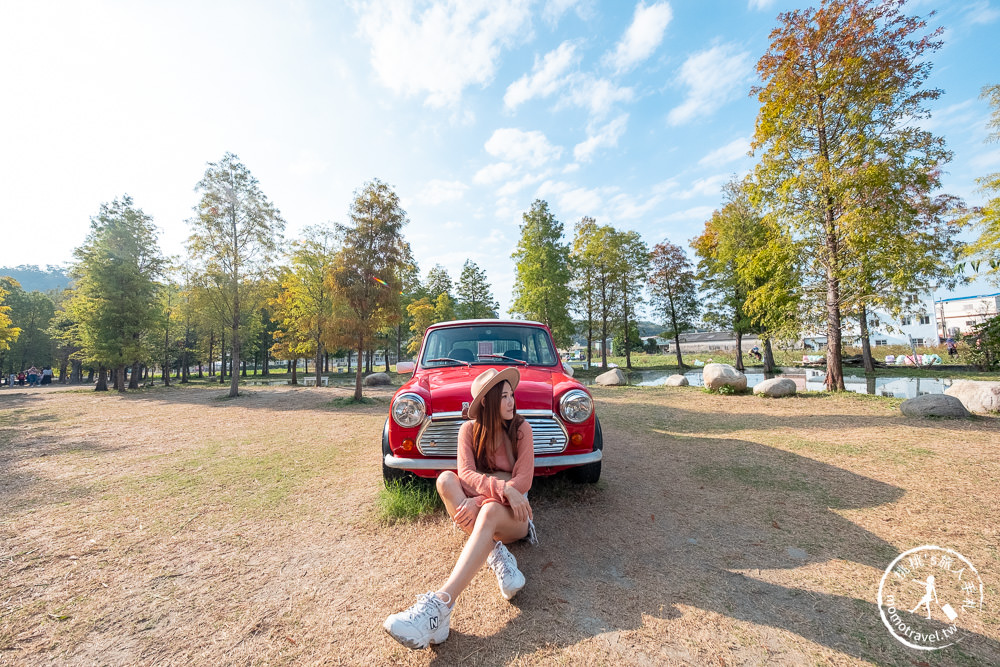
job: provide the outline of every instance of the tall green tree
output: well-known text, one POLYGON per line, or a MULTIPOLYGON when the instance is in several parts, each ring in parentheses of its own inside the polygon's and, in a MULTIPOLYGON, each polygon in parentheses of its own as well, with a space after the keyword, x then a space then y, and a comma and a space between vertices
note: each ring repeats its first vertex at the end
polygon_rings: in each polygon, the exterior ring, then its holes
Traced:
MULTIPOLYGON (((11 342, 16 341, 20 333, 20 328, 14 326, 10 315, 11 307, 5 304, 6 298, 10 290, 5 288, 4 283, 0 280, 0 352, 5 352, 9 350, 11 342)), ((17 283, 10 278, 7 278, 8 282, 7 286, 10 287, 10 283, 17 283)))
POLYGON ((342 247, 339 252, 331 283, 335 288, 335 297, 342 320, 341 326, 345 336, 353 341, 358 357, 354 398, 360 401, 362 397, 362 357, 378 331, 396 324, 400 318, 401 277, 411 256, 408 245, 402 236, 402 228, 409 222, 397 196, 390 186, 377 179, 373 179, 356 192, 350 211, 351 224, 337 226, 342 247))
POLYGON ((676 357, 679 368, 684 368, 679 338, 680 334, 693 328, 699 315, 698 286, 693 265, 681 247, 664 240, 653 248, 650 257, 650 268, 648 283, 652 306, 661 315, 665 328, 665 333, 674 339, 676 357))
POLYGON ((54 357, 54 344, 48 328, 55 311, 55 306, 50 296, 37 290, 25 291, 16 280, 10 277, 0 278, 0 288, 6 292, 5 301, 11 323, 10 327, 19 333, 7 340, 8 349, 3 355, 4 362, 1 366, 6 372, 23 370, 33 365, 40 368, 52 364, 54 357))
MULTIPOLYGON (((616 311, 624 340, 631 341, 628 335, 636 321, 638 308, 643 301, 642 291, 645 284, 649 265, 649 250, 639 233, 634 231, 626 231, 616 233, 613 248, 613 257, 617 260, 614 273, 619 298, 616 311)), ((632 345, 627 343, 625 347, 626 367, 632 369, 631 359, 632 345)), ((636 334, 636 341, 641 347, 641 341, 636 334)))
POLYGON ((241 344, 240 328, 246 315, 258 309, 264 296, 257 283, 269 266, 279 244, 285 223, 278 210, 263 193, 257 180, 235 154, 227 152, 219 162, 210 163, 202 179, 195 188, 201 197, 195 211, 197 215, 188 221, 192 231, 188 241, 189 252, 200 264, 198 271, 205 286, 214 293, 214 299, 225 315, 230 334, 233 373, 231 378, 229 396, 238 397, 241 344))
POLYGON ((102 204, 99 213, 91 221, 91 229, 84 244, 74 251, 77 261, 70 271, 78 286, 67 304, 67 310, 78 323, 77 332, 85 359, 99 367, 98 390, 107 390, 103 378, 105 369, 115 369, 115 386, 120 392, 125 390, 125 368, 146 359, 149 332, 154 328, 160 309, 157 297, 158 287, 156 280, 163 272, 165 263, 158 246, 157 232, 151 217, 135 206, 132 198, 127 195, 108 204, 102 204))
POLYGON ((436 264, 429 270, 423 285, 426 293, 421 296, 427 296, 434 300, 442 293, 448 294, 449 298, 454 299, 453 291, 454 284, 446 268, 440 264, 436 264))
MULTIPOLYGON (((971 217, 976 226, 978 237, 968 249, 967 254, 975 264, 975 271, 979 271, 981 262, 985 261, 988 268, 984 273, 991 276, 995 283, 1000 284, 1000 170, 977 180, 981 192, 989 198, 986 204, 973 210, 971 217)), ((988 126, 991 131, 987 138, 987 142, 1000 142, 1000 84, 984 87, 981 96, 989 101, 992 110, 988 126)))
MULTIPOLYGON (((754 88, 761 104, 752 145, 762 156, 754 176, 761 197, 771 197, 776 216, 794 230, 812 265, 803 275, 822 275, 827 337, 827 389, 844 390, 841 360, 843 285, 853 249, 847 240, 852 228, 869 223, 876 192, 918 187, 933 191, 941 165, 949 158, 942 141, 912 121, 928 116, 926 104, 940 95, 940 90, 924 87, 931 65, 928 56, 940 46, 939 31, 928 31, 926 20, 903 15, 904 0, 823 0, 820 7, 780 13, 769 48, 756 67, 764 85, 754 88)), ((910 221, 902 219, 884 233, 906 233, 910 221)))
POLYGON ((570 265, 572 276, 571 310, 582 316, 587 339, 587 366, 592 363, 594 324, 597 312, 598 292, 597 268, 593 258, 587 251, 592 238, 597 230, 597 223, 592 217, 584 216, 574 227, 574 237, 571 245, 570 258, 570 265))
POLYGON ((288 327, 298 330, 291 338, 300 338, 306 343, 301 347, 302 356, 311 355, 315 361, 316 386, 320 387, 327 334, 333 326, 333 292, 330 280, 335 266, 337 248, 335 228, 325 226, 313 226, 306 228, 303 238, 294 242, 289 256, 290 270, 283 273, 281 280, 281 293, 271 304, 279 306, 272 315, 278 324, 284 338, 289 336, 288 327))
POLYGON ((499 304, 494 298, 485 271, 471 260, 466 260, 462 270, 457 288, 457 296, 455 307, 457 317, 461 319, 494 319, 498 317, 499 304))
POLYGON ((570 293, 569 247, 562 240, 563 226, 550 211, 545 201, 535 199, 530 210, 522 215, 521 236, 512 257, 516 263, 516 271, 511 312, 546 324, 551 330, 557 346, 564 347, 569 344, 573 331, 573 324, 568 309, 570 293))

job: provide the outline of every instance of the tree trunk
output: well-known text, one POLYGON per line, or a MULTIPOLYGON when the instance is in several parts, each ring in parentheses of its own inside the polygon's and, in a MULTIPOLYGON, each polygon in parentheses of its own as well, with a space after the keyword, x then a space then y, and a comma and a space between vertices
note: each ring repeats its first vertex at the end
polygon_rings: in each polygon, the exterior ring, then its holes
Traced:
POLYGON ((318 340, 317 342, 315 364, 315 371, 316 387, 321 388, 321 379, 323 371, 323 352, 322 345, 318 340))
POLYGON ((627 293, 624 289, 623 292, 623 304, 624 324, 625 326, 623 339, 624 341, 626 361, 626 368, 630 370, 632 369, 631 360, 631 352, 629 320, 629 309, 627 293))
MULTIPOLYGON (((95 391, 108 391, 107 376, 106 369, 101 365, 98 370, 97 378, 97 382, 95 387, 95 391)), ((88 382, 92 382, 93 370, 91 367, 88 376, 88 382)))
POLYGON ((874 375, 875 371, 871 350, 870 341, 870 333, 868 327, 866 306, 863 303, 860 307, 859 318, 864 370, 866 375, 874 375))
MULTIPOLYGON (((232 350, 231 354, 232 360, 232 369, 230 387, 228 395, 231 399, 239 396, 239 378, 238 373, 240 366, 240 344, 238 326, 238 318, 234 317, 232 329, 232 338, 231 342, 232 350)), ((234 311, 238 313, 238 302, 236 307, 234 307, 234 311)))
POLYGON ((682 356, 679 338, 679 334, 677 331, 676 325, 674 325, 674 334, 675 350, 678 366, 681 371, 683 371, 685 367, 682 360, 682 356))
POLYGON ((347 373, 350 374, 352 369, 352 365, 353 351, 349 350, 347 352, 347 373))
POLYGON ((59 377, 58 383, 65 384, 69 380, 66 376, 67 372, 68 363, 67 359, 64 358, 60 360, 59 377))
POLYGON ((75 383, 82 382, 82 362, 75 360, 71 360, 72 368, 70 378, 70 383, 75 383))
POLYGON ((226 373, 226 366, 225 362, 226 358, 226 353, 225 336, 223 335, 220 340, 220 348, 219 383, 224 385, 226 373))
POLYGON ((358 402, 362 400, 362 366, 361 362, 364 352, 364 336, 359 334, 357 353, 358 351, 358 362, 356 372, 356 383, 354 396, 354 400, 358 402))
POLYGON ((212 377, 214 374, 214 330, 210 332, 209 349, 208 360, 209 358, 209 377, 212 377))
MULTIPOLYGON (((94 371, 93 367, 88 367, 88 373, 86 382, 89 384, 94 382, 94 371)), ((103 372, 103 367, 100 371, 103 372)), ((105 384, 105 391, 107 388, 105 384)))
POLYGON ((764 338, 764 368, 765 374, 773 374, 775 371, 775 365, 772 347, 770 338, 764 338))
POLYGON ((388 373, 390 372, 390 360, 388 343, 384 349, 385 359, 385 372, 388 373))
POLYGON ((126 391, 126 366, 122 365, 117 367, 115 373, 114 386, 116 390, 122 393, 126 391))
POLYGON ((140 362, 134 362, 132 366, 128 388, 131 389, 138 389, 141 375, 140 362))
POLYGON ((736 338, 736 369, 742 372, 745 371, 743 360, 742 343, 742 332, 736 331, 736 338))
POLYGON ((675 349, 678 366, 682 373, 685 367, 683 363, 679 338, 679 328, 677 323, 676 310, 674 304, 672 289, 668 296, 668 300, 670 311, 671 326, 674 333, 675 349))
POLYGON ((291 385, 298 385, 297 376, 297 358, 291 364, 291 385))

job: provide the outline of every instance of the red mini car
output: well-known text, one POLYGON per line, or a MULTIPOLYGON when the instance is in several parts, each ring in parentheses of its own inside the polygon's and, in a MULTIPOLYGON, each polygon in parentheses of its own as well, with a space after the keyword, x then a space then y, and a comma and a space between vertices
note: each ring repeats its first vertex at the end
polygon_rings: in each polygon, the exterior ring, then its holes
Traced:
MULTIPOLYGON (((508 320, 469 320, 438 323, 427 329, 410 379, 394 394, 382 437, 383 475, 387 482, 404 478, 410 473, 432 479, 444 470, 457 470, 457 435, 467 416, 472 381, 487 369, 516 365, 521 379, 515 391, 516 410, 532 426, 535 455, 535 475, 551 475, 566 469, 571 480, 593 484, 600 478, 603 443, 601 428, 594 410, 593 399, 586 387, 572 377, 572 369, 562 364, 547 326, 539 322, 508 320)), ((407 363, 397 364, 397 372, 410 372, 407 363)))

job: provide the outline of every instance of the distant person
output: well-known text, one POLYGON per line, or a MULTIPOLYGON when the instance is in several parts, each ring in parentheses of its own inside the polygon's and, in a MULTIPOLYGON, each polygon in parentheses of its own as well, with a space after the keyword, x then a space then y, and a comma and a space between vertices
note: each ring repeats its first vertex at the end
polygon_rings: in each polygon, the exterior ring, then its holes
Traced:
POLYGON ((758 362, 762 362, 762 355, 759 349, 759 347, 755 346, 750 350, 749 354, 758 362))
POLYGON ((946 341, 946 347, 949 357, 953 357, 957 355, 957 344, 953 338, 949 337, 946 341))
POLYGON ((469 537, 448 579, 441 588, 418 596, 418 602, 407 610, 389 616, 382 626, 392 637, 408 648, 416 649, 443 642, 449 637, 451 612, 456 600, 485 563, 495 572, 502 597, 509 600, 525 585, 524 575, 518 570, 516 560, 504 544, 527 538, 534 544, 533 514, 527 498, 534 472, 533 431, 524 418, 516 413, 513 393, 519 381, 519 371, 513 367, 502 370, 488 369, 472 381, 472 400, 468 409, 469 420, 461 426, 458 436, 458 474, 446 470, 437 478, 437 489, 451 518, 469 537))
POLYGON ((10 372, 8 376, 8 384, 11 388, 12 387, 16 386, 17 382, 17 376, 14 372, 10 372))
POLYGON ((41 378, 40 385, 47 385, 51 384, 53 377, 53 372, 50 366, 45 366, 41 372, 41 378))
POLYGON ((28 387, 36 387, 39 379, 39 370, 33 366, 28 369, 27 374, 28 387))
POLYGON ((20 371, 17 376, 18 385, 23 387, 24 385, 25 387, 26 379, 26 375, 24 371, 20 371))

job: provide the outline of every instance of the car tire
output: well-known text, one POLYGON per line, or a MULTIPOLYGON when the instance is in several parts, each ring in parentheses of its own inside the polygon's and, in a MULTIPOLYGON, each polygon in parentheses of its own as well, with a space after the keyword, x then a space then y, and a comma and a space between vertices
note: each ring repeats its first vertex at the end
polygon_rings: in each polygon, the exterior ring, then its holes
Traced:
MULTIPOLYGON (((571 468, 567 472, 569 480, 575 483, 584 484, 582 483, 593 484, 599 481, 601 473, 602 461, 571 468)), ((595 415, 594 451, 603 451, 603 434, 599 420, 595 415)))
POLYGON ((388 486, 396 484, 405 484, 410 482, 414 476, 407 471, 388 467, 385 464, 385 456, 392 453, 389 446, 389 422, 387 417, 384 427, 382 438, 382 468, 384 484, 388 486))

